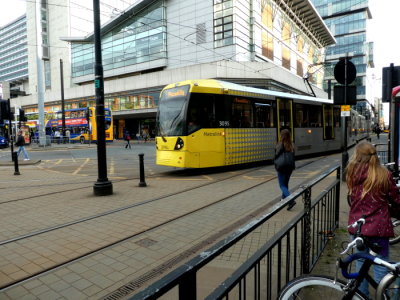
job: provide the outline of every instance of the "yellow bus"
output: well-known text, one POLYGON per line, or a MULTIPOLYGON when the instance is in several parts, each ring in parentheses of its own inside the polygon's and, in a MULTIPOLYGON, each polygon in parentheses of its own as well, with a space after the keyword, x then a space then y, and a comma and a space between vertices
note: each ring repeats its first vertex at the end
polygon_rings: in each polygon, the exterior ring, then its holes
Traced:
MULTIPOLYGON (((157 128, 156 145, 156 164, 160 165, 187 168, 201 168, 223 166, 248 163, 273 159, 275 147, 281 130, 288 129, 292 132, 296 155, 307 155, 341 150, 340 107, 334 106, 332 100, 249 87, 222 81, 209 79, 211 80, 189 80, 168 85, 161 91, 156 123, 157 128)), ((348 146, 352 145, 362 138, 361 134, 357 136, 348 131, 348 146)))
MULTIPOLYGON (((66 131, 69 131, 69 140, 72 142, 76 141, 82 143, 97 142, 97 128, 95 107, 90 107, 88 108, 82 108, 65 110, 65 127, 66 131)), ((54 136, 55 131, 62 131, 62 111, 59 111, 54 114, 53 118, 48 120, 46 126, 47 134, 54 136)), ((105 108, 105 134, 106 142, 112 142, 114 138, 113 135, 113 122, 110 109, 105 108)))

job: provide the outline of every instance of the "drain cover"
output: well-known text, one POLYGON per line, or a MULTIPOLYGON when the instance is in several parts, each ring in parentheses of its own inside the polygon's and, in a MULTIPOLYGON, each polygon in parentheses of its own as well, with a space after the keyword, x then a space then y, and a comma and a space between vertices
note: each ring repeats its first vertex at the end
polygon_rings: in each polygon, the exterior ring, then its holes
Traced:
POLYGON ((140 246, 147 248, 155 244, 156 243, 158 242, 149 238, 145 238, 136 242, 135 243, 140 246))

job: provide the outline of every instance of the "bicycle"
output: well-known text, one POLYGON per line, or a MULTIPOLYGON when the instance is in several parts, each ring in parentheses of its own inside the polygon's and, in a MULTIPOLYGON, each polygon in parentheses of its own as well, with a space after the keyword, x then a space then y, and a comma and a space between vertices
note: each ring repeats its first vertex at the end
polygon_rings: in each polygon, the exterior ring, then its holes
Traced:
MULTIPOLYGON (((394 233, 394 237, 393 237, 389 239, 389 243, 392 245, 397 243, 400 242, 400 220, 395 218, 392 218, 392 221, 394 233)), ((394 168, 395 162, 388 162, 390 163, 383 164, 392 174, 398 188, 400 193, 400 175, 398 171, 394 168)))
POLYGON ((305 275, 298 277, 287 283, 280 293, 279 300, 300 299, 305 299, 309 300, 318 299, 327 299, 331 300, 338 299, 355 299, 357 300, 370 299, 357 289, 365 278, 375 290, 376 300, 398 300, 400 296, 400 262, 392 263, 378 258, 376 253, 379 252, 379 246, 371 243, 361 235, 361 229, 366 220, 363 217, 356 222, 350 226, 357 229, 356 238, 348 244, 346 249, 340 254, 343 255, 355 247, 361 249, 366 246, 371 249, 369 254, 365 253, 358 253, 352 254, 345 258, 338 258, 335 277, 320 275, 305 275), (369 269, 374 264, 381 265, 387 268, 390 272, 377 284, 375 281, 368 273, 369 269), (360 258, 364 258, 364 262, 359 272, 349 273, 348 268, 351 263, 360 258), (339 268, 343 276, 348 281, 344 281, 337 278, 339 268))

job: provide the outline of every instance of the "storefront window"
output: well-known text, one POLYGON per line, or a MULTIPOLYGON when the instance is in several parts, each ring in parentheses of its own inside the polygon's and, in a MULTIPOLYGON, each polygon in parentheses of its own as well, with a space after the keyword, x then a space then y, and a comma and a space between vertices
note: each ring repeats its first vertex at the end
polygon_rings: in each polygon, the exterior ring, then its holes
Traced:
POLYGON ((111 110, 114 111, 119 111, 120 109, 120 98, 114 98, 112 99, 111 100, 111 110))

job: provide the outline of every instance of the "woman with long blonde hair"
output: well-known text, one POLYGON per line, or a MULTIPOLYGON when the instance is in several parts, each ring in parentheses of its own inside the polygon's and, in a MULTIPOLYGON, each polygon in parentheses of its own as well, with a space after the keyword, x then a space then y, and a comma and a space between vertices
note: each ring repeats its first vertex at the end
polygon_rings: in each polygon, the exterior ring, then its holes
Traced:
MULTIPOLYGON (((375 147, 371 144, 367 142, 362 142, 356 145, 355 150, 350 160, 346 169, 346 182, 351 203, 348 224, 351 224, 363 217, 366 221, 362 228, 362 234, 374 243, 378 243, 382 248, 379 254, 380 258, 389 259, 389 238, 394 235, 389 209, 389 205, 393 203, 400 203, 400 198, 396 184, 391 173, 385 167, 381 165, 375 147)), ((374 275, 375 281, 379 282, 386 273, 386 268, 374 264, 374 275)), ((360 286, 360 290, 368 296, 368 284, 365 279, 360 286)), ((360 269, 362 262, 357 261, 356 266, 358 271, 360 269)), ((355 235, 354 228, 350 228, 348 233, 355 235)))

